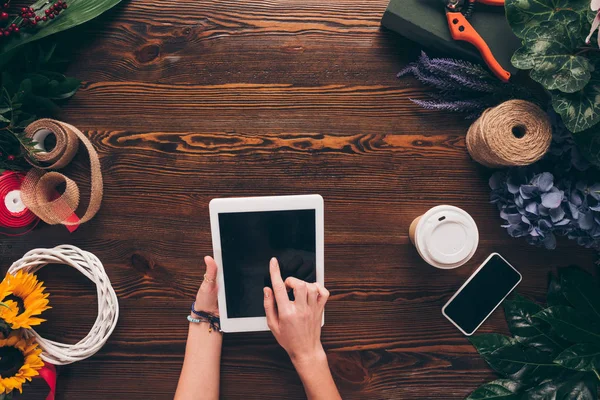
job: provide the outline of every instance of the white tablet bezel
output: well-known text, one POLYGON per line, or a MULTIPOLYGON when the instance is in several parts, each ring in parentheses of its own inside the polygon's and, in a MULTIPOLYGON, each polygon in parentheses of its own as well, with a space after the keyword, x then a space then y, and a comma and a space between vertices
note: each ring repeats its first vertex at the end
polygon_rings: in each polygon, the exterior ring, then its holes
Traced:
POLYGON ((213 199, 209 204, 210 217, 214 258, 218 268, 218 273, 217 277, 219 308, 221 326, 222 332, 236 332, 269 331, 265 317, 228 318, 225 291, 220 233, 219 218, 220 213, 268 211, 302 210, 309 209, 315 209, 316 247, 316 281, 324 286, 324 201, 320 195, 299 195, 297 196, 281 196, 213 199))

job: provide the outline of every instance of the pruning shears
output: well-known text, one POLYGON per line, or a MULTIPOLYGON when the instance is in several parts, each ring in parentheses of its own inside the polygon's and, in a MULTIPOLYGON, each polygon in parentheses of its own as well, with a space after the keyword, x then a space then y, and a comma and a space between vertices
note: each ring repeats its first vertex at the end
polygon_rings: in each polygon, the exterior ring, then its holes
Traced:
POLYGON ((473 27, 468 20, 474 11, 475 3, 479 3, 494 6, 504 6, 505 0, 443 0, 445 4, 447 21, 452 38, 470 43, 477 48, 486 64, 494 74, 502 81, 507 82, 512 75, 502 67, 495 58, 486 42, 477 32, 473 27))

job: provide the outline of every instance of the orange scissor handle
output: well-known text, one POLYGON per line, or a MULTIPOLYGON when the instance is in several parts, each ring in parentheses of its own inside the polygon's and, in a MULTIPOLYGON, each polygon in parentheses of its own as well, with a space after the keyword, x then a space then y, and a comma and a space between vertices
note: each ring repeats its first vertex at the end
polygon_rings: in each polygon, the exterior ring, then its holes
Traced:
POLYGON ((510 72, 506 71, 498 62, 493 55, 488 45, 472 26, 461 12, 447 12, 446 14, 451 35, 454 40, 459 40, 468 42, 475 46, 482 56, 485 62, 492 72, 502 81, 507 82, 511 76, 510 72))
POLYGON ((505 0, 474 0, 478 3, 479 3, 492 6, 504 6, 505 4, 505 0))

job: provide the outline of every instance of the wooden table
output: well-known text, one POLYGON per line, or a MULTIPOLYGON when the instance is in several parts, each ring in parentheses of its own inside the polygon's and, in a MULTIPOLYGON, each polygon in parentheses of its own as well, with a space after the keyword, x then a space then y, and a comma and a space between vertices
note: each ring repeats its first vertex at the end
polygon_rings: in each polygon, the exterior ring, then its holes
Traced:
MULTIPOLYGON (((215 197, 320 193, 325 198, 326 286, 332 292, 322 337, 336 381, 345 399, 460 399, 494 375, 462 334, 441 316, 441 306, 490 252, 499 251, 520 268, 524 276, 520 293, 543 301, 548 270, 571 263, 591 266, 594 254, 564 240, 554 252, 534 248, 505 234, 495 206, 489 203, 488 172, 469 159, 463 139, 469 123, 456 116, 419 109, 408 98, 422 98, 426 89, 412 78, 397 80, 395 74, 418 55, 417 45, 379 27, 388 0, 251 0, 237 1, 129 0, 95 21, 67 35, 75 44, 68 72, 84 81, 83 87, 65 108, 63 119, 84 130, 100 152, 106 191, 101 212, 72 235, 62 227, 43 226, 25 237, 3 239, 0 248, 4 269, 31 248, 70 243, 96 254, 103 262, 120 300, 121 318, 107 345, 95 357, 60 369, 57 399, 168 399, 173 397, 183 357, 188 322, 184 319, 203 275, 202 256, 212 253, 207 202, 215 197), (453 271, 440 271, 423 263, 406 236, 411 219, 440 203, 455 204, 471 213, 479 226, 482 243, 470 264, 453 271)), ((269 333, 225 335, 221 386, 224 399, 302 399, 304 390, 286 355, 269 333)), ((95 287, 63 265, 41 271, 51 294, 51 309, 41 330, 46 336, 74 343, 86 334, 96 317, 95 287)), ((501 310, 482 326, 481 332, 506 332, 501 310)), ((66 172, 80 182, 86 182, 86 153, 66 172)), ((45 398, 39 380, 23 398, 45 398)))

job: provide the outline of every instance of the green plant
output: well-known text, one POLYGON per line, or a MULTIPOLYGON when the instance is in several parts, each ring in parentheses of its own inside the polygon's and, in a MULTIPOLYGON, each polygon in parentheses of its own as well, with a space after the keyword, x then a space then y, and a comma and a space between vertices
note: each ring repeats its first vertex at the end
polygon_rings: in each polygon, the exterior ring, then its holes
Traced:
POLYGON ((24 128, 36 118, 55 116, 60 112, 60 102, 74 96, 80 85, 80 81, 74 78, 65 76, 61 72, 65 67, 54 57, 56 45, 49 36, 80 25, 98 16, 118 4, 122 0, 68 0, 68 8, 63 2, 53 4, 48 0, 39 0, 32 4, 30 8, 23 8, 21 16, 9 21, 11 26, 27 26, 27 28, 3 36, 0 42, 0 172, 5 169, 18 170, 26 169, 28 165, 22 156, 35 151, 34 142, 24 136, 24 128), (25 20, 43 19, 55 7, 51 24, 34 24, 25 20), (60 11, 55 9, 59 5, 60 11))
POLYGON ((571 131, 586 156, 595 164, 600 165, 600 128, 597 124, 600 120, 600 79, 600 55, 598 47, 584 44, 590 29, 590 23, 595 14, 590 8, 590 0, 506 0, 506 16, 513 31, 522 41, 522 47, 515 52, 512 58, 513 65, 520 69, 531 70, 530 75, 532 79, 540 83, 551 95, 553 108, 560 114, 567 128, 571 131))
POLYGON ((467 400, 493 399, 498 400, 544 399, 569 400, 597 400, 600 381, 600 284, 592 275, 575 266, 559 270, 558 280, 551 274, 545 308, 517 294, 512 300, 504 301, 504 310, 512 337, 496 334, 483 334, 471 338, 471 342, 489 365, 502 378, 485 384, 471 393, 467 400))
POLYGON ((24 169, 29 165, 20 157, 26 153, 35 151, 33 141, 24 135, 25 127, 39 117, 56 116, 60 110, 59 103, 63 100, 73 97, 80 85, 80 81, 74 78, 68 77, 59 72, 61 64, 54 58, 55 44, 37 43, 23 48, 11 63, 0 70, 0 169, 10 169, 15 170, 24 169))
MULTIPOLYGON (((2 42, 0 49, 0 57, 5 57, 6 54, 19 47, 25 44, 39 40, 46 37, 77 26, 93 19, 118 4, 122 0, 68 0, 68 6, 51 24, 32 31, 21 31, 19 35, 12 35, 2 42)), ((51 1, 45 0, 40 0, 33 3, 31 7, 36 10, 44 10, 45 5, 49 5, 51 1)), ((44 12, 38 12, 40 16, 44 16, 44 12)), ((20 18, 18 18, 16 23, 20 23, 20 18)))
POLYGON ((574 135, 584 154, 594 163, 600 165, 600 129, 597 125, 600 120, 600 101, 596 101, 600 94, 600 55, 597 47, 585 46, 585 39, 589 31, 594 14, 591 10, 589 0, 506 0, 506 15, 513 31, 522 41, 523 46, 515 52, 512 58, 513 65, 520 69, 531 70, 530 76, 550 92, 553 107, 561 116, 566 126, 574 135))

